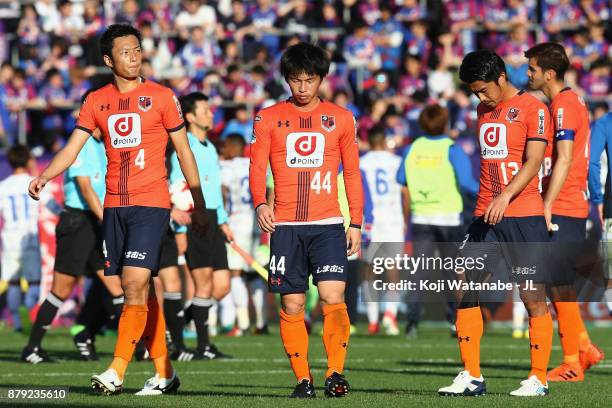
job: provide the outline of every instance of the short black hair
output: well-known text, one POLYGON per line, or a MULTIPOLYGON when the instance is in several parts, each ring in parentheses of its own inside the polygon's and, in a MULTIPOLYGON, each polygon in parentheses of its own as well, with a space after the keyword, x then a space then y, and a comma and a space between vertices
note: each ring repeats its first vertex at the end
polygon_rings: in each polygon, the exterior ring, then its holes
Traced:
POLYGON ((554 71, 558 80, 563 80, 565 73, 569 67, 570 63, 564 47, 560 44, 552 42, 545 42, 536 45, 524 52, 525 58, 535 58, 537 65, 544 71, 550 70, 554 71))
POLYGON ((100 39, 100 48, 102 56, 107 55, 112 59, 112 51, 114 39, 131 35, 136 36, 140 45, 142 41, 142 37, 140 31, 130 25, 126 24, 111 24, 102 35, 100 39))
POLYGON ((15 145, 8 150, 7 155, 7 159, 12 169, 23 168, 27 166, 28 161, 32 158, 31 154, 29 150, 26 146, 22 145, 15 145))
POLYGON ((242 148, 246 147, 246 142, 242 134, 236 133, 230 133, 226 138, 226 143, 231 144, 238 145, 242 148))
POLYGON ((186 117, 187 113, 195 113, 195 109, 198 101, 208 101, 209 97, 203 93, 199 92, 193 92, 187 95, 183 96, 182 95, 179 99, 181 107, 186 123, 187 123, 186 117))
POLYGON ((383 126, 379 125, 374 125, 368 132, 368 142, 371 148, 378 145, 384 144, 386 135, 385 134, 385 130, 383 126))
POLYGON ((494 52, 489 50, 477 50, 467 54, 464 58, 459 69, 459 77, 464 83, 469 84, 478 81, 498 83, 499 78, 502 73, 507 74, 505 64, 502 58, 494 52))
POLYGON ((301 42, 288 48, 283 54, 281 58, 280 67, 281 75, 287 80, 291 77, 299 75, 304 73, 308 75, 318 75, 322 80, 329 72, 330 61, 325 50, 316 45, 301 42))

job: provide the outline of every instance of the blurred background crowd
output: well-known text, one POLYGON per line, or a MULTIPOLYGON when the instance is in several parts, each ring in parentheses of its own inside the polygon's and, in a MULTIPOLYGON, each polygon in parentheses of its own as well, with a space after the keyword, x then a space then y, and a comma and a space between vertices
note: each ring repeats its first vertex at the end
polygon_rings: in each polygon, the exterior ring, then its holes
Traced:
POLYGON ((170 86, 179 96, 199 89, 211 97, 215 108, 215 126, 210 138, 217 140, 238 132, 250 141, 254 110, 290 95, 278 71, 280 55, 288 45, 301 40, 319 43, 328 50, 333 62, 329 77, 321 89, 323 97, 352 110, 358 120, 362 151, 367 149, 366 132, 376 124, 384 126, 389 149, 399 149, 421 134, 417 118, 423 106, 436 101, 450 110, 450 135, 472 142, 476 100, 458 80, 457 69, 464 54, 478 48, 493 48, 505 59, 511 81, 519 88, 527 85, 525 50, 537 42, 549 40, 563 43, 573 64, 565 80, 587 100, 595 118, 609 109, 611 85, 610 4, 608 0, 359 0, 250 0, 0 0, 0 145, 28 144, 37 153, 58 151, 74 127, 76 110, 84 92, 111 79, 99 55, 98 38, 110 23, 128 23, 140 29, 143 36, 144 76, 170 86))

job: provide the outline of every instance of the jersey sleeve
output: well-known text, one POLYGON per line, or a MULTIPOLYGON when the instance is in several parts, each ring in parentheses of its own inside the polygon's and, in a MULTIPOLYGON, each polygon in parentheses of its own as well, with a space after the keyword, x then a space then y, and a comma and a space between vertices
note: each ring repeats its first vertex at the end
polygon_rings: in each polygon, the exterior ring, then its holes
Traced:
POLYGON ((270 127, 271 120, 269 116, 261 112, 256 115, 254 122, 249 170, 249 185, 253 200, 253 204, 255 208, 267 202, 266 197, 267 174, 266 174, 270 153, 271 140, 270 127))
MULTIPOLYGON (((595 204, 601 204, 604 200, 604 195, 601 184, 601 156, 608 142, 608 132, 612 131, 612 129, 606 129, 605 122, 605 116, 593 123, 590 141, 590 158, 588 176, 588 185, 591 201, 595 204)), ((608 113, 608 117, 612 114, 608 113)))
POLYGON ((361 172, 359 166, 359 155, 356 131, 356 123, 352 114, 347 114, 343 129, 339 140, 345 186, 348 201, 351 220, 350 223, 356 226, 361 226, 363 218, 363 196, 361 176, 361 172))
POLYGON ((91 135, 97 126, 95 121, 94 106, 94 99, 90 94, 83 102, 80 109, 79 114, 76 125, 76 128, 85 131, 91 135))
POLYGON ((93 153, 89 141, 85 143, 85 144, 79 153, 77 157, 71 166, 67 169, 66 173, 67 177, 72 178, 82 176, 91 176, 95 175, 95 168, 91 165, 92 161, 91 157, 93 153))
POLYGON ((554 137, 555 141, 573 141, 578 127, 578 114, 579 110, 573 108, 570 104, 564 103, 554 105, 553 110, 553 119, 555 122, 554 137))
POLYGON ((405 149, 401 160, 400 165, 396 174, 396 182, 403 187, 407 187, 407 182, 405 166, 408 155, 410 153, 410 149, 411 145, 408 145, 405 149))
POLYGON ((540 141, 546 143, 549 141, 552 134, 550 115, 548 108, 542 103, 539 102, 532 105, 532 107, 526 117, 527 137, 526 136, 527 141, 540 141))
POLYGON ((161 110, 162 122, 168 133, 176 132, 185 126, 182 112, 179 100, 171 90, 164 93, 163 102, 161 110))

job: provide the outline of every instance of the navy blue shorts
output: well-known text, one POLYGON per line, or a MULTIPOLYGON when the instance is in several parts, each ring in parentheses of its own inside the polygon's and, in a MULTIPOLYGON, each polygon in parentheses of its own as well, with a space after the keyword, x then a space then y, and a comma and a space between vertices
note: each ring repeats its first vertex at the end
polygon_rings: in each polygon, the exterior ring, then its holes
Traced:
MULTIPOLYGON (((529 279, 537 283, 544 283, 549 281, 548 268, 550 243, 544 216, 530 216, 526 217, 504 217, 496 226, 485 223, 482 217, 475 218, 469 228, 459 252, 459 257, 485 257, 485 266, 484 275, 492 274, 494 279, 498 279, 505 282, 515 282, 529 279)), ((490 280, 491 277, 480 276, 478 280, 490 280)))
POLYGON ((104 208, 102 229, 104 240, 105 276, 120 275, 124 266, 132 266, 146 268, 152 271, 155 277, 157 273, 160 257, 161 245, 168 231, 170 210, 162 208, 137 206, 104 208))
POLYGON ((334 224, 330 225, 277 225, 271 236, 271 253, 269 269, 269 290, 274 293, 286 294, 293 293, 305 293, 309 286, 308 281, 309 275, 313 275, 313 281, 316 285, 319 281, 347 281, 348 263, 346 253, 346 235, 342 224, 334 224))
POLYGON ((586 248, 586 218, 580 218, 565 216, 553 215, 551 221, 558 226, 558 231, 553 231, 550 236, 551 242, 551 258, 550 262, 551 282, 552 286, 567 285, 571 285, 575 281, 578 268, 588 260, 584 257, 588 252, 586 248))

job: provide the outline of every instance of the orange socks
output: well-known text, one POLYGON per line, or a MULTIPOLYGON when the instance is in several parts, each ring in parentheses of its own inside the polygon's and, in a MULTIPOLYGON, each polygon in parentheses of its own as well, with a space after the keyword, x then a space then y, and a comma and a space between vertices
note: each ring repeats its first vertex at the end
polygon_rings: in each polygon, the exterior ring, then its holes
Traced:
POLYGON ((574 302, 553 302, 557 315, 559 330, 559 334, 564 356, 564 363, 579 363, 579 354, 581 333, 586 334, 586 348, 590 343, 580 313, 578 303, 574 302))
POLYGON ((155 297, 148 299, 148 316, 143 334, 143 340, 153 362, 156 371, 161 378, 171 378, 173 373, 173 369, 168 356, 165 334, 166 327, 164 315, 155 297))
POLYGON ((304 312, 293 315, 289 315, 282 310, 280 312, 280 334, 286 353, 290 360, 291 367, 295 375, 298 382, 304 379, 308 379, 312 381, 308 360, 308 335, 305 324, 304 316, 304 312))
POLYGON ((551 352, 553 331, 553 323, 550 313, 547 312, 545 315, 529 318, 529 327, 531 363, 531 370, 528 376, 536 375, 543 385, 547 383, 546 377, 548 364, 551 352))
POLYGON ((118 334, 114 354, 114 360, 109 367, 116 371, 120 379, 123 379, 128 364, 132 358, 136 345, 142 336, 147 320, 148 309, 147 305, 125 305, 118 324, 118 334))
POLYGON ((480 343, 483 333, 483 321, 480 306, 468 308, 457 309, 457 314, 456 325, 461 357, 464 364, 464 370, 468 371, 470 375, 477 378, 481 376, 480 367, 480 343))
POLYGON ((347 311, 347 307, 345 303, 331 305, 323 305, 323 340, 327 355, 328 365, 328 369, 325 376, 328 377, 334 372, 341 374, 343 371, 350 332, 350 323, 347 311))

